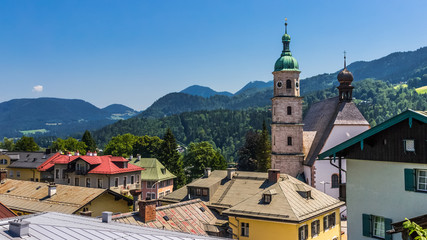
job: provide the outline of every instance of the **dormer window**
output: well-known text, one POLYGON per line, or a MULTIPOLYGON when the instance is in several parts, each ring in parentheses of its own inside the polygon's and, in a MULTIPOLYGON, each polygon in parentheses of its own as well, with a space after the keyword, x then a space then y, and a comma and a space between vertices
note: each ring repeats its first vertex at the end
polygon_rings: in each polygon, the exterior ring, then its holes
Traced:
POLYGON ((166 169, 165 168, 161 168, 161 170, 162 174, 166 174, 166 169))
POLYGON ((263 194, 263 202, 267 204, 271 203, 272 199, 272 195, 270 194, 263 194))

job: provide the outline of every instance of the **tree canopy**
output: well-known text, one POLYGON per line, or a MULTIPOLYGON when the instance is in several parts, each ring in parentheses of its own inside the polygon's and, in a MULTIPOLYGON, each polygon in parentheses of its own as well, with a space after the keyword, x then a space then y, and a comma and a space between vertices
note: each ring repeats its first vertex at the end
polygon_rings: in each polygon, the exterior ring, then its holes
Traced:
POLYGON ((95 141, 92 136, 90 132, 87 130, 86 130, 83 135, 81 141, 85 143, 86 145, 86 151, 90 151, 92 152, 96 151, 97 147, 95 141))
POLYGON ((23 136, 15 143, 14 150, 17 151, 36 151, 40 150, 40 148, 34 140, 34 138, 33 137, 29 137, 23 136))
POLYGON ((60 151, 65 153, 66 152, 77 152, 77 150, 80 154, 85 155, 86 153, 86 149, 87 147, 85 143, 74 138, 70 137, 64 140, 60 138, 56 139, 52 144, 50 147, 52 151, 56 152, 60 151))

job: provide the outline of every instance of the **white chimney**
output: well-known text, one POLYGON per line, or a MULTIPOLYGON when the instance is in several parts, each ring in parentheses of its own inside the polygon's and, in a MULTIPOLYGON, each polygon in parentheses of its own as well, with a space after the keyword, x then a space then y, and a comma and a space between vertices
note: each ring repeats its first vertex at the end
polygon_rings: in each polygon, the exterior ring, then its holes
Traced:
POLYGON ((93 156, 97 156, 97 152, 95 151, 93 154, 93 156))
POLYGON ((57 191, 55 183, 49 183, 48 186, 48 196, 51 197, 56 194, 56 190, 57 191))
POLYGON ((236 168, 227 168, 227 178, 231 180, 235 174, 236 168))
POLYGON ((211 168, 209 167, 207 168, 205 168, 204 173, 204 177, 206 178, 210 176, 211 172, 211 168))
POLYGON ((87 156, 91 156, 91 152, 89 150, 87 153, 87 156))
POLYGON ((137 159, 140 160, 141 160, 141 155, 139 154, 137 154, 137 159))
POLYGON ((29 226, 30 222, 26 221, 18 220, 14 220, 16 221, 9 221, 9 230, 10 234, 14 237, 21 237, 28 236, 29 234, 29 226))
POLYGON ((72 156, 71 152, 68 152, 68 156, 72 156))
POLYGON ((75 156, 79 156, 80 155, 78 149, 75 153, 75 156))
POLYGON ((102 222, 107 223, 111 222, 112 218, 112 212, 105 211, 103 212, 102 213, 102 222))

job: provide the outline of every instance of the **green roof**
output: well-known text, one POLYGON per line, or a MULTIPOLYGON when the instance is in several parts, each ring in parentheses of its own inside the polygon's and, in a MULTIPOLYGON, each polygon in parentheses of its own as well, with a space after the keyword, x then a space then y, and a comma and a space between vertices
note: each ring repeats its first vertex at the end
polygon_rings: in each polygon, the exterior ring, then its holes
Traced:
POLYGON ((141 171, 141 180, 153 181, 157 181, 171 179, 175 178, 177 177, 170 172, 169 172, 162 163, 155 158, 143 158, 139 159, 135 158, 131 160, 130 159, 130 163, 143 168, 146 169, 141 171))
POLYGON ((356 136, 328 150, 318 155, 318 159, 321 160, 329 156, 332 156, 337 153, 355 144, 359 143, 363 144, 363 140, 394 125, 404 120, 408 119, 408 124, 412 127, 412 119, 418 120, 424 123, 427 123, 427 111, 414 111, 409 109, 396 116, 356 136))

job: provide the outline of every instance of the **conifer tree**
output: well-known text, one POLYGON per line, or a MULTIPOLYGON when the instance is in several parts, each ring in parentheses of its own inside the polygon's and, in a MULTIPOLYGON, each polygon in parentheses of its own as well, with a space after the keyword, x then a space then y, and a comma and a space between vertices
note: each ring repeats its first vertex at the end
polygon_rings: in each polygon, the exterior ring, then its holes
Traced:
POLYGON ((83 135, 81 141, 85 143, 86 145, 86 151, 90 151, 92 152, 96 151, 97 146, 96 145, 95 141, 92 136, 90 132, 87 130, 86 130, 83 135))
POLYGON ((182 158, 177 150, 177 145, 176 140, 170 128, 168 128, 163 138, 163 141, 161 145, 159 154, 158 159, 166 168, 176 176, 174 187, 176 189, 186 184, 186 176, 184 172, 183 166, 183 162, 182 158))
POLYGON ((267 170, 271 168, 271 144, 269 138, 269 133, 268 133, 265 120, 263 122, 263 129, 259 138, 257 154, 258 166, 258 171, 262 172, 266 172, 267 170))
POLYGON ((38 151, 40 148, 34 140, 34 138, 33 137, 29 137, 23 136, 15 143, 15 147, 14 150, 17 151, 38 151))

